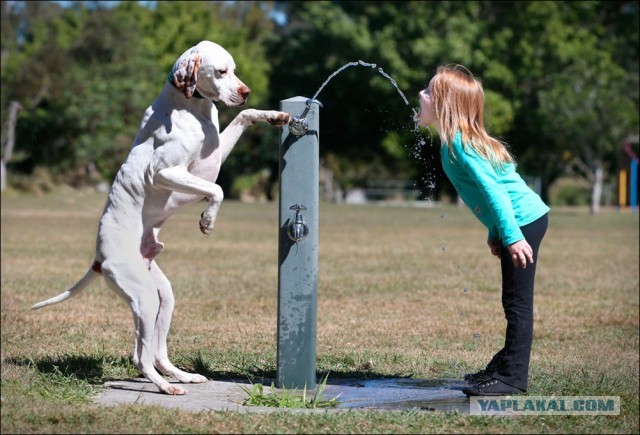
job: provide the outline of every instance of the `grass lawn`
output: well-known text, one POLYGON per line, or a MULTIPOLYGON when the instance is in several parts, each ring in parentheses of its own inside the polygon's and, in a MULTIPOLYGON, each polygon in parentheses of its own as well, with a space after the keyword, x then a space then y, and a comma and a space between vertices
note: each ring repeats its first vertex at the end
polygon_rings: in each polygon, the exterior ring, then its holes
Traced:
MULTIPOLYGON (((93 404, 91 398, 107 380, 138 376, 129 359, 133 343, 133 323, 128 307, 99 279, 76 299, 32 313, 29 306, 66 290, 85 273, 93 258, 97 223, 106 196, 86 191, 61 190, 42 197, 2 196, 1 273, 1 433, 584 433, 639 433, 639 215, 609 210, 590 217, 586 209, 552 209, 549 228, 540 252, 536 285, 535 330, 528 395, 587 396, 621 396, 620 416, 533 416, 513 418, 480 417, 449 413, 408 410, 403 412, 349 411, 338 413, 301 414, 285 410, 267 414, 220 412, 195 413, 135 405, 105 409, 93 404)), ((468 371, 480 369, 503 344, 505 323, 500 305, 500 267, 486 245, 486 231, 467 209, 450 206, 416 208, 322 204, 320 210, 317 369, 336 377, 408 376, 424 379, 458 378, 468 371)), ((169 341, 170 355, 177 365, 213 378, 274 376, 276 362, 278 205, 223 202, 214 234, 208 237, 199 233, 198 220, 204 204, 189 207, 168 221, 160 236, 166 248, 157 261, 172 282, 177 303, 169 341)))

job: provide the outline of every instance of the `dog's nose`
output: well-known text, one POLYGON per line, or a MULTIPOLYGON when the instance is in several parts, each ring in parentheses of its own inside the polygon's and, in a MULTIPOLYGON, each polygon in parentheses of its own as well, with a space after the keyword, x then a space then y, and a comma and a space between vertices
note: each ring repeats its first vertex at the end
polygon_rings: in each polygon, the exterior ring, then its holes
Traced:
POLYGON ((251 89, 245 85, 242 85, 239 89, 239 91, 238 91, 242 98, 246 100, 251 92, 251 89))

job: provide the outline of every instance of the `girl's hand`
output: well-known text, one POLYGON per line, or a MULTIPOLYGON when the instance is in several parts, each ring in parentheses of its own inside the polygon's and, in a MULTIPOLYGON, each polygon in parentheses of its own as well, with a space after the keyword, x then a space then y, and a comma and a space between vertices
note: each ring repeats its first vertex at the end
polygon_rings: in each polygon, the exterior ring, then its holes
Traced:
POLYGON ((512 259, 515 267, 517 268, 521 265, 523 269, 527 269, 526 268, 527 263, 533 263, 533 250, 525 239, 523 239, 510 245, 506 248, 508 249, 512 259))
POLYGON ((488 238, 487 243, 489 245, 491 252, 491 254, 499 258, 501 257, 502 243, 498 240, 488 238))

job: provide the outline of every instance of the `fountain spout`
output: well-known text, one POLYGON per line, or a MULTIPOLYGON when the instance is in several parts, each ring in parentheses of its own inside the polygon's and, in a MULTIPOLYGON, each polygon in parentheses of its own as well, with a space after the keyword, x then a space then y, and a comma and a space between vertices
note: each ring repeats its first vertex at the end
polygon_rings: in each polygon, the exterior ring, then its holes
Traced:
POLYGON ((308 122, 306 118, 305 118, 311 108, 311 104, 315 103, 322 107, 323 107, 322 103, 315 99, 308 99, 305 103, 305 108, 300 116, 292 116, 289 123, 289 129, 291 133, 297 136, 302 136, 306 134, 308 130, 308 122))

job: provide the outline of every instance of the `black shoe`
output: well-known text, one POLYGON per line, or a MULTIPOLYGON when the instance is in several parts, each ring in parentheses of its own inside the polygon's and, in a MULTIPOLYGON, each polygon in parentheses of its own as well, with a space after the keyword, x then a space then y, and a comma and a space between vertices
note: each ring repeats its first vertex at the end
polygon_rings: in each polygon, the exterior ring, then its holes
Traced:
POLYGON ((469 373, 465 374, 463 378, 467 383, 471 384, 475 384, 490 380, 492 372, 486 369, 483 369, 475 373, 469 373))
POLYGON ((475 384, 490 380, 492 375, 497 372, 507 352, 505 348, 503 348, 495 354, 485 368, 475 373, 468 373, 464 375, 463 380, 471 384, 475 384))
POLYGON ((477 383, 470 387, 466 387, 461 390, 466 396, 496 396, 520 394, 524 393, 525 391, 519 389, 506 384, 498 379, 490 378, 488 380, 477 383))

